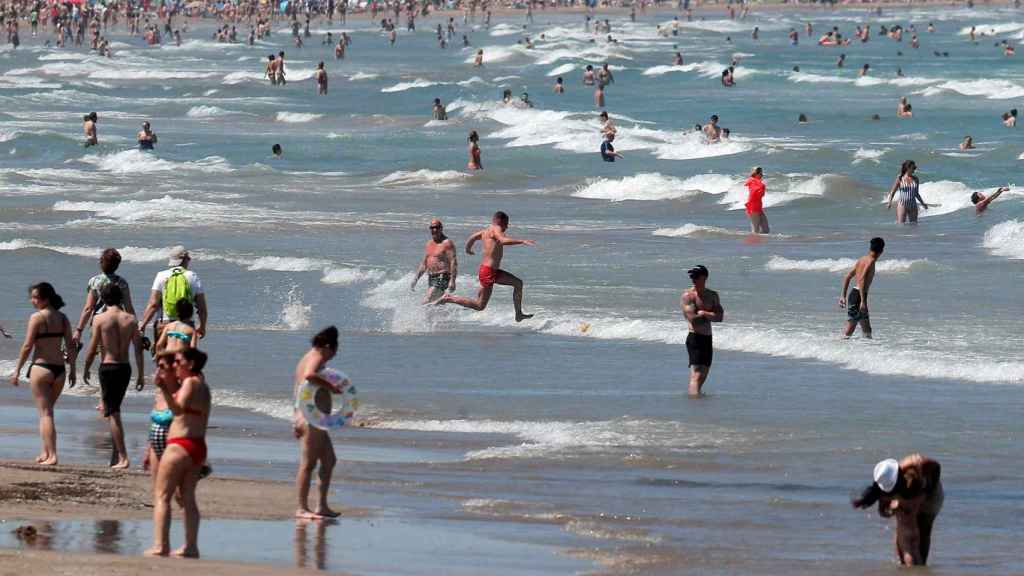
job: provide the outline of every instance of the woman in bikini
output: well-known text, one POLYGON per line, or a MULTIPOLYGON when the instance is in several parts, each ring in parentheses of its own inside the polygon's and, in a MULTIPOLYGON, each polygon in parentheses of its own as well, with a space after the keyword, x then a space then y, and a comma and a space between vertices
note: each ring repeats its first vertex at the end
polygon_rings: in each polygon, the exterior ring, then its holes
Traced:
POLYGON ((469 143, 469 161, 467 166, 469 170, 482 170, 481 151, 478 144, 479 138, 478 133, 474 130, 469 133, 468 139, 469 143))
POLYGON ((39 415, 39 430, 42 442, 42 450, 35 462, 44 465, 54 465, 58 464, 53 408, 63 389, 66 375, 69 374, 69 388, 76 384, 75 366, 78 349, 72 345, 72 334, 70 324, 66 316, 58 310, 64 306, 64 301, 55 291, 51 284, 44 282, 32 286, 29 291, 30 301, 37 311, 29 319, 26 335, 14 373, 11 378, 11 385, 18 386, 20 373, 31 352, 34 356, 25 376, 29 380, 39 415), (71 369, 66 372, 66 363, 71 369))
POLYGON ((198 535, 200 516, 195 493, 200 470, 206 459, 207 450, 205 439, 211 403, 211 395, 202 372, 208 356, 194 347, 174 353, 174 369, 181 388, 174 394, 163 380, 156 383, 174 417, 168 432, 167 445, 158 467, 154 493, 154 546, 145 553, 152 556, 165 556, 169 554, 169 533, 171 518, 171 501, 176 492, 180 491, 185 519, 185 545, 173 554, 177 556, 199 558, 198 535))
POLYGON ((164 325, 156 345, 156 353, 166 352, 175 352, 198 346, 193 319, 194 307, 187 299, 180 299, 176 304, 177 321, 170 322, 164 325))

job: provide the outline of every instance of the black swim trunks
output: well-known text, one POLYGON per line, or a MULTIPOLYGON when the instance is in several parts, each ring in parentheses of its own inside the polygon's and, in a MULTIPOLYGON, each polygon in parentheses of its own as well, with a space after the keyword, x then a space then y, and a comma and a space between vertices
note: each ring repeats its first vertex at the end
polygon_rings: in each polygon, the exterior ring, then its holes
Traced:
POLYGON ((851 322, 857 322, 870 319, 867 311, 860 312, 861 299, 861 295, 857 287, 850 290, 847 299, 847 310, 848 320, 851 322))
POLYGON ((710 367, 712 363, 713 355, 712 336, 690 332, 687 337, 686 341, 686 345, 689 356, 689 366, 705 366, 710 367))
POLYGON ((130 363, 105 363, 100 365, 98 372, 105 418, 119 412, 131 378, 132 372, 130 363))
POLYGON ((447 290, 450 283, 451 275, 448 273, 433 273, 428 275, 428 286, 442 290, 447 290))

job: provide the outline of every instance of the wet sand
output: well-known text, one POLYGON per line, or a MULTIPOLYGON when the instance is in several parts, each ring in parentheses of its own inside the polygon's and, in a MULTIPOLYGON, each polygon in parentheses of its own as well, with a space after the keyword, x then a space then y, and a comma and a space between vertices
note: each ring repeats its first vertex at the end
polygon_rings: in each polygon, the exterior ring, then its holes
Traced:
POLYGON ((40 566, 46 566, 48 574, 74 574, 78 576, 132 576, 148 572, 179 569, 185 567, 192 573, 208 576, 250 576, 324 573, 310 569, 294 569, 236 562, 201 560, 156 559, 150 558, 92 554, 73 554, 60 552, 29 550, 0 550, 0 576, 38 574, 40 566))

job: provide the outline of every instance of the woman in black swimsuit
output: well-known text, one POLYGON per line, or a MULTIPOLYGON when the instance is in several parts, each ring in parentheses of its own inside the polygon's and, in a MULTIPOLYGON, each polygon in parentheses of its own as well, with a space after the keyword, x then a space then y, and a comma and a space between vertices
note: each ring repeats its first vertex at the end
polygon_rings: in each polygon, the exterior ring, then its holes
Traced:
POLYGON ((72 345, 72 335, 69 321, 65 315, 58 310, 64 306, 64 301, 55 291, 51 284, 44 282, 32 286, 29 291, 31 304, 38 310, 29 319, 25 340, 11 382, 13 386, 18 386, 19 375, 29 356, 34 351, 33 358, 26 373, 39 414, 39 429, 43 446, 36 462, 43 465, 57 465, 56 434, 53 417, 53 408, 63 389, 66 375, 65 364, 69 366, 69 386, 73 387, 76 382, 75 366, 78 349, 72 345))

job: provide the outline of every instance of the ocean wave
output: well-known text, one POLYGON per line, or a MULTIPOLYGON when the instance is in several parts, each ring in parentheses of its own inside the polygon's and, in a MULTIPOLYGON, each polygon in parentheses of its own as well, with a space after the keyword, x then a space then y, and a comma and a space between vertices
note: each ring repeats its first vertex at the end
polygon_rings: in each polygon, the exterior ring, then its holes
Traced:
MULTIPOLYGON (((519 45, 511 46, 486 46, 479 49, 483 50, 485 64, 500 62, 504 62, 524 53, 528 53, 526 48, 519 45)), ((464 63, 471 64, 475 63, 476 52, 474 50, 464 61, 464 63)))
POLYGON ((277 122, 292 123, 305 123, 320 119, 325 115, 321 114, 282 111, 277 113, 275 118, 277 122))
POLYGON ((197 118, 205 118, 223 116, 230 114, 231 112, 216 106, 199 105, 201 106, 192 106, 186 113, 186 117, 197 118))
POLYGON ((551 77, 563 76, 576 69, 576 64, 571 63, 567 63, 559 66, 553 69, 546 74, 546 76, 551 77))
POLYGON ((992 24, 977 24, 973 26, 965 26, 960 29, 958 34, 964 36, 968 36, 973 27, 977 35, 997 35, 1020 31, 1024 30, 1024 23, 1016 22, 1001 22, 992 24))
POLYGON ((340 285, 348 285, 365 282, 376 282, 384 279, 385 275, 383 271, 378 270, 354 268, 336 267, 335 268, 325 269, 321 282, 325 284, 340 285))
POLYGON ((734 179, 728 176, 716 174, 699 175, 684 179, 667 176, 657 173, 643 173, 619 179, 598 178, 581 187, 571 195, 580 198, 608 200, 614 202, 630 200, 669 200, 695 196, 702 193, 717 194, 723 193, 736 183, 734 179))
POLYGON ((381 89, 381 92, 388 93, 400 92, 418 88, 425 88, 444 84, 441 82, 432 81, 422 78, 418 78, 412 81, 400 82, 392 86, 386 87, 381 89))
POLYGON ((470 174, 453 170, 438 171, 426 169, 412 171, 395 171, 380 179, 377 183, 382 185, 403 186, 421 185, 425 184, 430 185, 458 185, 459 182, 470 177, 470 174))
POLYGON ((870 161, 879 164, 882 157, 891 150, 887 149, 866 149, 862 147, 854 151, 852 164, 858 164, 866 161, 870 161))
POLYGON ((659 228, 652 232, 652 235, 667 237, 696 237, 707 236, 712 237, 716 236, 723 237, 741 237, 750 235, 749 231, 728 229, 719 227, 699 225, 688 223, 680 227, 676 228, 659 228))
MULTIPOLYGON (((823 271, 835 273, 849 271, 856 264, 856 260, 851 258, 798 260, 794 260, 779 256, 773 256, 765 265, 766 270, 775 271, 823 271)), ((876 270, 884 272, 901 273, 908 273, 914 271, 936 269, 940 267, 928 259, 893 259, 883 258, 876 263, 876 270)))
POLYGON ((994 225, 985 232, 982 245, 994 255, 1016 260, 1024 260, 1024 222, 1014 219, 994 225))
POLYGON ((1024 97, 1024 87, 1008 80, 996 79, 982 79, 984 80, 961 81, 946 81, 914 93, 927 97, 941 94, 945 92, 954 92, 966 96, 979 96, 996 100, 1015 99, 1024 97))
MULTIPOLYGON (((96 258, 102 253, 103 248, 98 247, 68 246, 54 245, 26 239, 16 239, 0 243, 0 251, 14 251, 28 249, 42 249, 73 256, 96 258)), ((144 263, 165 261, 172 252, 173 247, 151 248, 125 246, 118 249, 123 261, 130 262, 144 262, 144 263)))
POLYGON ((380 74, 375 73, 361 72, 357 72, 349 76, 349 81, 354 81, 371 80, 379 78, 380 74))
POLYGON ((79 159, 82 162, 94 165, 99 170, 116 174, 129 174, 163 172, 183 170, 196 171, 210 173, 227 173, 235 171, 225 158, 218 156, 211 156, 198 160, 193 161, 177 162, 163 159, 153 154, 135 149, 102 155, 87 155, 79 159))

